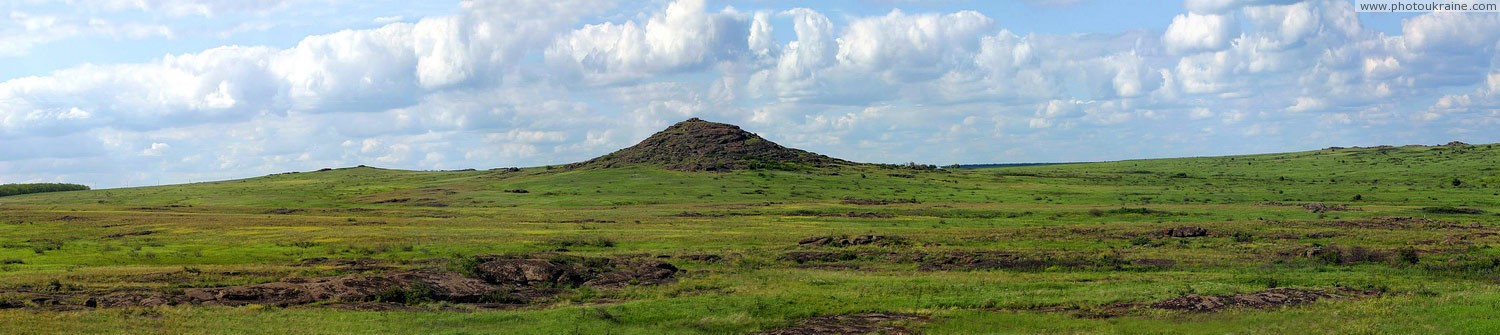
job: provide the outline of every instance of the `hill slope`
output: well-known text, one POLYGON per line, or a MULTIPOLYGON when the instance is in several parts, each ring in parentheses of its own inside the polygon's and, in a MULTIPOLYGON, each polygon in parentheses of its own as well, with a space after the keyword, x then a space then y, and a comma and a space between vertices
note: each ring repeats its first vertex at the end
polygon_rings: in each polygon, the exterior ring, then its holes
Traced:
POLYGON ((1415 206, 1436 205, 1500 205, 1500 179, 1494 172, 1500 164, 1500 144, 1459 147, 1429 146, 1330 149, 1280 154, 1141 160, 1037 166, 923 171, 856 164, 835 170, 736 170, 713 174, 673 170, 649 164, 614 164, 612 168, 551 169, 541 168, 432 172, 361 168, 285 174, 221 182, 0 197, 0 204, 85 204, 141 206, 188 205, 239 206, 263 208, 387 207, 497 207, 608 206, 634 204, 733 203, 776 201, 814 201, 837 202, 847 197, 874 199, 915 199, 928 202, 1073 203, 1133 205, 1171 203, 1242 203, 1314 201, 1346 202, 1359 195, 1363 203, 1415 206))

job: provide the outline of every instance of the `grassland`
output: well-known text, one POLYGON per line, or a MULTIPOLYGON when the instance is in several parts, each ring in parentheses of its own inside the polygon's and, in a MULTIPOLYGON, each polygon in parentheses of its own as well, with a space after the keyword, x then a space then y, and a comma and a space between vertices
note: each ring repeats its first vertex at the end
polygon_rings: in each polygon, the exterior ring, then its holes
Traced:
POLYGON ((930 334, 1033 333, 1488 333, 1500 327, 1492 312, 1499 303, 1500 234, 1500 145, 1331 149, 1298 153, 954 170, 911 170, 867 166, 789 171, 677 172, 642 165, 599 169, 538 168, 424 172, 358 167, 195 184, 0 197, 0 301, 15 301, 0 311, 0 333, 467 333, 606 334, 751 333, 791 326, 809 317, 877 312, 921 316, 899 326, 930 334), (257 284, 297 277, 336 276, 364 271, 306 261, 370 259, 385 270, 416 269, 477 255, 544 253, 609 257, 641 254, 685 269, 669 284, 574 290, 530 304, 495 307, 432 301, 374 309, 325 304, 290 306, 168 306, 88 309, 54 308, 24 301, 25 294, 160 290, 257 284), (1194 312, 1149 307, 1171 297, 1257 292, 1276 286, 1361 293, 1294 306, 1194 312), (847 246, 798 244, 807 237, 875 235, 902 242, 847 246), (1204 236, 1174 237, 1165 230, 1201 227, 1204 236), (688 259, 687 255, 716 255, 718 259, 688 259))

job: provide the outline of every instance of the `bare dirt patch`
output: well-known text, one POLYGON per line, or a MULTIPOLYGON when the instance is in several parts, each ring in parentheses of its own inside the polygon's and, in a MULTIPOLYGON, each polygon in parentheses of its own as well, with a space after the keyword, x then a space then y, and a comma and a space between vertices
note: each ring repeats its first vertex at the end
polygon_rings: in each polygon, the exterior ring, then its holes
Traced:
POLYGON ((865 313, 857 314, 812 317, 800 321, 795 325, 790 327, 771 330, 757 333, 763 335, 813 335, 817 334, 838 335, 884 334, 896 335, 901 334, 920 334, 920 332, 907 328, 910 324, 928 322, 929 318, 910 314, 892 313, 865 313))

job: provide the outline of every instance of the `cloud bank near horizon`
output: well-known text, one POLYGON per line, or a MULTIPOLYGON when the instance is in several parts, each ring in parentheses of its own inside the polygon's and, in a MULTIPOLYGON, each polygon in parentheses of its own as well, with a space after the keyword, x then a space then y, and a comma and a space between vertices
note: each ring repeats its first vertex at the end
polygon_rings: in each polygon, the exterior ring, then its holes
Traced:
MULTIPOLYGON (((1500 16, 1450 13, 1423 14, 1402 20, 1399 35, 1365 27, 1350 1, 1188 1, 1159 29, 1135 29, 1110 33, 1016 33, 1027 29, 995 18, 984 9, 927 11, 893 8, 881 14, 853 15, 836 8, 760 8, 752 4, 716 4, 687 0, 632 8, 597 0, 463 1, 449 15, 369 17, 360 27, 304 36, 287 45, 222 45, 134 62, 92 62, 0 81, 0 182, 79 182, 101 187, 211 180, 360 164, 409 169, 453 169, 543 165, 579 161, 625 147, 674 122, 693 117, 737 124, 783 144, 856 161, 947 163, 1078 161, 1299 150, 1325 146, 1500 141, 1500 23, 1500 16)), ((12 7, 10 23, 0 23, 0 60, 33 58, 45 46, 101 34, 120 39, 172 39, 183 34, 172 23, 111 21, 77 13, 148 12, 190 22, 232 15, 267 18, 307 2, 289 1, 173 1, 87 2, 88 9, 50 16, 12 7)), ((1087 5, 1070 2, 1033 4, 1042 11, 1087 5)))

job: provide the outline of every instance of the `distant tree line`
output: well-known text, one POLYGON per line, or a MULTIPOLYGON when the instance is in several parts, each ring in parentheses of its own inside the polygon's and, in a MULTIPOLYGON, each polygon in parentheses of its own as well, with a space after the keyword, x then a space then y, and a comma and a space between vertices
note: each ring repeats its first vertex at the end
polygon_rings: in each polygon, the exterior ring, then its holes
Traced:
POLYGON ((0 185, 0 197, 7 196, 36 193, 86 190, 90 189, 88 186, 76 184, 56 183, 30 183, 28 184, 6 184, 0 185))

